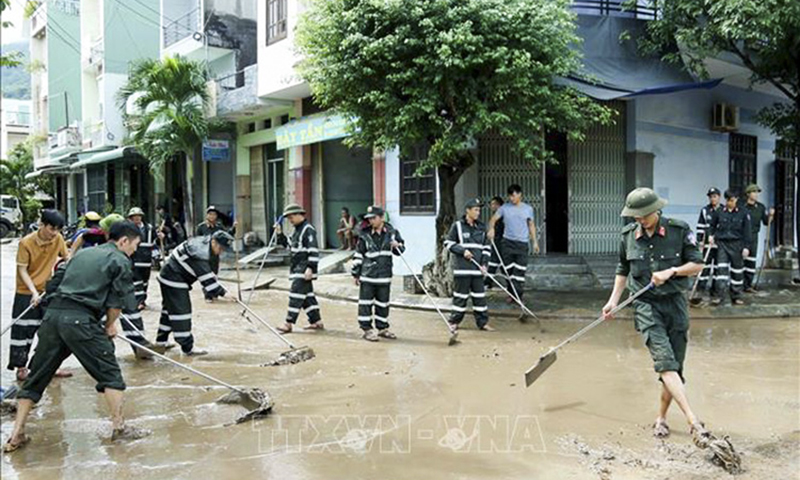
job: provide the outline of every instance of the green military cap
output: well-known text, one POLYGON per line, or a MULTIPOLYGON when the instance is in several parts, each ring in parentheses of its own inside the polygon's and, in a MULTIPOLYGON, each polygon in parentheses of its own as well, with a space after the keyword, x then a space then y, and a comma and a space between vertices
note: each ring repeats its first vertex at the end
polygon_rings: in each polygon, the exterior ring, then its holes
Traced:
POLYGON ((622 217, 643 217, 660 210, 668 203, 665 199, 660 198, 656 192, 649 188, 637 188, 630 192, 626 199, 625 206, 621 214, 622 217))
POLYGON ((232 235, 226 232, 220 230, 215 232, 211 235, 211 239, 215 240, 224 250, 230 250, 235 241, 232 235))
POLYGON ((749 194, 753 192, 762 192, 762 189, 756 184, 751 184, 746 187, 745 192, 747 194, 749 194))
POLYGON ((129 211, 127 215, 128 219, 129 218, 133 216, 144 216, 144 211, 139 207, 132 207, 129 211))
POLYGON ((120 222, 124 222, 125 218, 121 215, 116 213, 113 213, 108 215, 100 221, 99 225, 101 229, 105 232, 109 232, 112 225, 120 222))
POLYGON ((472 198, 467 201, 465 205, 465 209, 469 209, 477 207, 481 207, 483 206, 482 202, 480 198, 472 198))
POLYGON ((372 218, 378 216, 384 216, 384 211, 381 207, 372 205, 374 206, 369 206, 366 213, 364 217, 366 219, 372 218))
POLYGON ((289 204, 284 208, 283 215, 287 216, 295 214, 304 214, 307 212, 300 205, 296 204, 289 204))

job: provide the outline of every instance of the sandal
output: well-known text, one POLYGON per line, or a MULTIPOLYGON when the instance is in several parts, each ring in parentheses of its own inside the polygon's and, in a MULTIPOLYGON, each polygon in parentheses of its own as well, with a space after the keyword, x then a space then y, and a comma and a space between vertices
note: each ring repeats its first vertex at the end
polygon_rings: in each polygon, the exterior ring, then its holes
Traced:
POLYGON ((10 453, 20 449, 30 442, 30 437, 24 434, 22 436, 22 440, 15 444, 12 444, 10 439, 4 444, 3 449, 3 453, 10 453))
POLYGON ((383 338, 390 339, 395 339, 398 337, 388 329, 383 329, 378 332, 378 336, 383 338))
POLYGON ((714 438, 710 431, 706 429, 703 422, 698 422, 691 425, 690 432, 692 436, 692 440, 695 445, 699 448, 704 449, 708 447, 710 443, 714 438))
POLYGON ((277 328, 275 329, 284 334, 287 334, 292 332, 292 325, 287 323, 287 324, 281 326, 275 327, 277 328))
POLYGON ((319 322, 307 325, 308 326, 303 327, 304 330, 324 330, 324 325, 320 320, 319 322))
POLYGON ((73 377, 73 373, 65 370, 59 369, 55 372, 54 377, 57 378, 69 378, 73 377))
POLYGON ((653 436, 656 438, 662 439, 666 438, 670 435, 670 431, 669 427, 664 419, 657 419, 653 426, 653 436))
POLYGON ((492 332, 496 330, 488 324, 481 327, 479 327, 479 330, 488 332, 492 332))
POLYGON ((27 378, 29 374, 29 370, 25 367, 21 367, 16 369, 16 380, 20 382, 24 382, 27 378))
POLYGON ((111 438, 112 441, 121 440, 137 440, 145 437, 150 435, 152 431, 145 429, 133 426, 126 425, 120 429, 113 430, 111 438))

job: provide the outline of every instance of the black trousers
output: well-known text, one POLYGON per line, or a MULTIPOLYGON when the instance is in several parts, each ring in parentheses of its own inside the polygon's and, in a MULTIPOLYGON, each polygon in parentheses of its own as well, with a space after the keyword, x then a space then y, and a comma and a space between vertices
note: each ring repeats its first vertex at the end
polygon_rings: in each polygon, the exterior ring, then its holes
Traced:
POLYGON ((162 296, 162 309, 156 341, 160 344, 166 344, 171 332, 176 342, 181 346, 181 348, 184 353, 190 352, 193 348, 193 336, 191 331, 192 308, 189 290, 174 288, 161 283, 160 285, 162 296))
POLYGON ((527 242, 520 242, 506 239, 502 239, 502 249, 503 261, 510 277, 510 281, 512 288, 511 293, 515 293, 522 299, 525 282, 529 253, 529 246, 527 242))
POLYGON ((314 324, 321 320, 319 306, 313 290, 313 282, 302 279, 294 279, 292 282, 289 297, 289 304, 286 318, 286 322, 292 324, 296 323, 301 309, 305 311, 310 324, 314 324))
MULTIPOLYGON (((7 368, 11 370, 24 367, 28 364, 29 355, 32 343, 41 324, 44 314, 43 310, 40 304, 32 308, 18 321, 11 328, 10 350, 9 361, 7 368)), ((29 306, 32 295, 16 293, 14 297, 12 312, 12 319, 19 317, 25 309, 29 306)))
POLYGON ((757 270, 758 240, 757 242, 758 237, 757 233, 752 237, 756 240, 752 242, 752 248, 749 254, 749 256, 744 258, 743 267, 744 265, 744 289, 750 289, 754 284, 754 280, 757 270))
POLYGON ((698 283, 698 290, 701 291, 707 289, 709 290, 712 296, 716 296, 716 290, 715 286, 718 281, 719 270, 717 258, 717 254, 718 246, 711 247, 706 245, 703 250, 703 256, 705 257, 709 249, 711 250, 706 260, 703 270, 701 271, 698 283))
POLYGON ((472 297, 473 315, 479 329, 485 326, 488 322, 487 306, 485 288, 482 275, 475 275, 471 276, 458 276, 454 277, 454 287, 452 311, 449 322, 452 324, 459 324, 464 318, 468 299, 472 297))
POLYGON ((145 267, 136 267, 133 269, 134 287, 134 294, 138 305, 142 305, 146 302, 151 272, 151 266, 145 267))
POLYGON ((359 291, 358 312, 358 321, 361 329, 365 330, 369 330, 373 328, 373 318, 374 320, 374 327, 380 330, 389 328, 388 318, 389 312, 390 290, 391 286, 389 283, 381 284, 361 282, 359 291))
POLYGON ((716 286, 719 298, 724 298, 726 289, 729 291, 731 300, 741 299, 742 295, 744 282, 744 267, 742 253, 743 246, 741 241, 737 240, 718 240, 718 264, 720 272, 716 286))

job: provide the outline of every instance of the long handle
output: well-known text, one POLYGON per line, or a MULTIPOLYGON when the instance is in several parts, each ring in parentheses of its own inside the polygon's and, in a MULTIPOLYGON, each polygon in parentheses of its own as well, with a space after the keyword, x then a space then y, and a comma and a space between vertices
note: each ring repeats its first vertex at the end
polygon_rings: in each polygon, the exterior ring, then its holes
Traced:
POLYGON ((285 343, 293 350, 297 348, 278 331, 270 324, 263 319, 257 314, 246 304, 240 300, 236 299, 234 300, 247 312, 254 317, 285 343))
POLYGON ((760 281, 761 274, 764 267, 766 263, 767 258, 769 254, 769 243, 771 231, 771 224, 774 217, 770 216, 768 221, 766 239, 765 237, 764 251, 761 264, 759 268, 757 276, 754 285, 757 287, 760 281))
MULTIPOLYGON (((490 273, 486 272, 486 276, 488 277, 501 289, 520 306, 525 313, 533 317, 538 319, 538 317, 524 305, 524 303, 513 295, 497 280, 495 276, 490 273)), ((481 266, 474 259, 471 259, 472 263, 480 268, 481 266)))
MULTIPOLYGON (((697 275, 695 279, 691 293, 689 297, 690 300, 694 298, 696 293, 697 288, 699 283, 700 277, 702 274, 702 269, 697 275)), ((712 249, 712 246, 704 242, 704 246, 706 246, 707 250, 703 260, 703 269, 705 269, 712 249)))
MULTIPOLYGON (((597 319, 568 338, 555 347, 551 348, 548 353, 551 353, 576 340, 605 320, 606 314, 601 314, 597 319)), ((650 282, 644 287, 629 297, 623 302, 609 312, 608 315, 612 315, 616 313, 627 306, 647 291, 654 287, 653 282, 650 282)))
POLYGON ((3 328, 2 332, 0 332, 0 337, 3 335, 26 314, 33 308, 37 305, 31 304, 29 306, 25 308, 21 314, 16 318, 12 319, 12 320, 7 326, 3 328))
POLYGON ((437 304, 432 297, 422 281, 418 277, 404 256, 403 253, 398 250, 396 250, 406 267, 423 290, 428 298, 431 302, 436 310, 439 314, 451 333, 453 330, 453 328, 437 304))
POLYGON ((493 239, 491 241, 492 246, 505 273, 509 284, 514 294, 511 296, 519 303, 521 303, 512 278, 506 266, 498 248, 495 243, 493 239))
MULTIPOLYGON (((247 393, 240 389, 229 384, 193 368, 176 361, 164 355, 158 353, 147 347, 143 346, 136 342, 122 335, 117 335, 116 337, 135 347, 143 350, 165 361, 211 381, 234 391, 244 394, 247 393)), ((124 319, 132 327, 136 329, 124 314, 120 314, 120 318, 124 319)))
MULTIPOLYGON (((270 249, 277 237, 277 229, 273 228, 273 233, 268 244, 264 255, 262 258, 257 274, 254 278, 250 291, 247 298, 246 304, 249 305, 253 296, 257 282, 260 276, 269 253, 270 249)), ((279 217, 278 221, 274 224, 276 225, 281 222, 282 217, 279 217)), ((242 311, 242 315, 245 313, 242 311)))
POLYGON ((241 281, 239 259, 238 237, 239 231, 238 223, 234 230, 234 244, 235 264, 237 283, 237 297, 240 301, 242 299, 241 286, 241 281))

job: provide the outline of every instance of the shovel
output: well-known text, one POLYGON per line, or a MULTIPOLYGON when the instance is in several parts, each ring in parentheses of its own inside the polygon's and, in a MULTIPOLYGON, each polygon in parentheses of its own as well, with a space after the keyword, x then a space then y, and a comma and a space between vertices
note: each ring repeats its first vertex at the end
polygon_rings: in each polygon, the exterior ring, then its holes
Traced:
MULTIPOLYGON (((528 387, 540 377, 557 359, 556 354, 557 350, 581 337, 586 333, 594 328, 605 320, 605 315, 600 315, 597 319, 555 347, 551 348, 546 354, 542 355, 536 365, 528 369, 525 373, 525 377, 526 387, 528 387)), ((615 308, 610 311, 608 315, 612 315, 619 311, 631 303, 645 292, 653 288, 654 284, 651 282, 644 287, 629 297, 615 308)))
POLYGON ((0 336, 4 335, 8 330, 26 314, 33 308, 37 305, 33 304, 30 304, 29 306, 25 308, 21 314, 16 318, 12 319, 12 320, 7 326, 3 328, 2 332, 0 332, 0 336))
POLYGON ((277 359, 265 366, 274 366, 294 364, 309 360, 315 358, 315 354, 312 348, 306 346, 302 347, 296 347, 271 325, 258 315, 247 305, 243 301, 235 300, 244 310, 255 318, 265 326, 280 339, 290 347, 290 350, 282 353, 277 359))
POLYGON ((524 323, 526 315, 529 315, 539 321, 538 317, 534 314, 523 304, 514 284, 514 283, 497 246, 493 239, 491 240, 491 244, 498 258, 506 277, 508 284, 511 288, 513 295, 496 280, 491 274, 486 273, 494 283, 498 286, 523 309, 523 313, 518 320, 524 323))
MULTIPOLYGON (((130 328, 142 338, 146 339, 144 333, 140 331, 124 313, 120 313, 120 318, 125 321, 130 328)), ((160 354, 164 354, 168 348, 166 345, 148 344, 147 347, 160 354)), ((134 341, 136 347, 140 347, 141 345, 134 341)))
MULTIPOLYGON (((521 300, 517 298, 513 295, 499 282, 495 276, 487 272, 486 271, 486 275, 502 290, 520 306, 525 314, 529 315, 538 320, 538 317, 523 304, 521 300)), ((472 258, 471 262, 480 268, 481 266, 472 258)))
POLYGON ((218 399, 217 402, 228 404, 240 404, 249 411, 237 418, 236 423, 242 423, 248 420, 265 416, 271 412, 274 404, 269 394, 258 388, 252 388, 244 389, 233 386, 229 384, 200 371, 169 358, 137 343, 123 336, 119 335, 115 338, 118 338, 157 357, 214 383, 218 384, 231 390, 231 392, 218 399))
MULTIPOLYGON (((266 248, 264 255, 261 260, 256 276, 255 276, 246 301, 247 306, 251 301, 257 286, 258 280, 261 274, 268 256, 270 249, 277 238, 277 229, 274 227, 282 223, 283 219, 282 215, 277 218, 273 228, 273 232, 266 248)), ((240 316, 244 316, 245 310, 242 310, 240 316)), ((237 268, 238 266, 238 256, 237 258, 237 268)), ((241 295, 238 299, 241 300, 241 295)))
POLYGON ((458 332, 447 320, 445 316, 437 304, 432 297, 422 281, 414 272, 402 253, 398 249, 397 252, 405 265, 416 281, 420 286, 439 314, 446 326, 450 335, 448 343, 448 346, 452 346, 458 343, 458 332))

